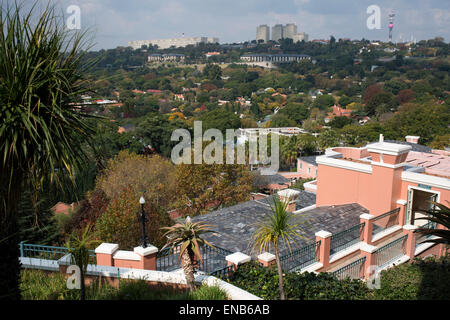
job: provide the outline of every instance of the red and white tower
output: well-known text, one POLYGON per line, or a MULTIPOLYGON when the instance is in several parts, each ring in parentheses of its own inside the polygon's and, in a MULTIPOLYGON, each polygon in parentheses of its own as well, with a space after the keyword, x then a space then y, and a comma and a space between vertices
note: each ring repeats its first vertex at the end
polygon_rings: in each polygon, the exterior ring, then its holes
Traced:
POLYGON ((391 12, 389 15, 389 42, 392 42, 392 31, 394 27, 394 19, 395 15, 392 9, 391 12))

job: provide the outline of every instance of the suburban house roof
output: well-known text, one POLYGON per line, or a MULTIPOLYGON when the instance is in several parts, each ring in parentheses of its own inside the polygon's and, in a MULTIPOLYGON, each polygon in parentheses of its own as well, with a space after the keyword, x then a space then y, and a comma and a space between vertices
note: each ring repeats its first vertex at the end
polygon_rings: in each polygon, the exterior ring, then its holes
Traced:
POLYGON ((286 178, 283 176, 279 174, 269 175, 261 175, 259 171, 256 171, 252 172, 254 176, 253 184, 258 187, 265 186, 272 184, 286 184, 291 182, 291 180, 286 178))
MULTIPOLYGON (((211 229, 218 233, 206 233, 203 237, 214 245, 226 249, 236 252, 240 251, 256 257, 260 252, 256 250, 252 250, 252 238, 259 224, 269 217, 271 210, 270 205, 271 197, 263 199, 249 201, 193 218, 194 222, 203 222, 212 225, 211 229)), ((341 231, 360 223, 359 215, 369 212, 357 203, 342 205, 321 207, 293 215, 292 222, 293 225, 298 224, 296 230, 302 237, 295 237, 291 245, 292 250, 305 246, 315 240, 315 233, 321 230, 325 230, 334 233, 341 231)), ((309 192, 302 191, 300 197, 303 202, 309 197, 314 198, 309 192)), ((280 244, 280 254, 284 256, 289 250, 284 244, 280 244)))
POLYGON ((317 156, 313 155, 315 156, 309 156, 299 157, 298 160, 303 161, 307 163, 311 164, 315 166, 317 166, 316 158, 317 156))

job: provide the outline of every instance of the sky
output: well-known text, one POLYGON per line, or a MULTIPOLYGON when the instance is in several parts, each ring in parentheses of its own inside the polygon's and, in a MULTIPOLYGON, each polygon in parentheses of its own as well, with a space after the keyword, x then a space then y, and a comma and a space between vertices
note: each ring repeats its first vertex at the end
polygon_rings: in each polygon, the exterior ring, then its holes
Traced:
POLYGON ((298 27, 298 32, 306 32, 310 39, 329 39, 332 34, 337 39, 341 38, 379 40, 388 41, 388 14, 392 9, 395 14, 393 37, 394 42, 399 41, 430 39, 438 36, 443 37, 448 42, 450 38, 450 0, 444 0, 162 0, 37 0, 43 3, 49 1, 54 3, 64 11, 67 17, 71 15, 65 11, 71 5, 77 5, 80 9, 81 30, 91 29, 94 40, 94 50, 114 48, 118 46, 126 46, 129 41, 182 37, 183 32, 185 37, 203 36, 220 38, 220 43, 229 43, 253 40, 256 38, 256 27, 261 24, 273 25, 278 24, 295 23, 298 27), (371 5, 377 5, 381 11, 381 29, 368 29, 367 24, 367 8, 371 5))

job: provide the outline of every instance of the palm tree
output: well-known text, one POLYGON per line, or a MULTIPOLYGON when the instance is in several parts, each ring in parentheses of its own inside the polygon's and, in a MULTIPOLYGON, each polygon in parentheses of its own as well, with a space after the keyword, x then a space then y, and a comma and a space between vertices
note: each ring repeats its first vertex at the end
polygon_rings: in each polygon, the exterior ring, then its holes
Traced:
POLYGON ((200 250, 200 247, 204 246, 205 244, 213 248, 213 245, 206 240, 201 238, 201 235, 214 231, 207 229, 212 226, 199 222, 193 223, 189 217, 187 217, 184 223, 178 223, 170 227, 161 228, 167 230, 164 235, 169 239, 166 244, 162 249, 169 247, 172 249, 179 248, 179 260, 181 260, 182 267, 184 272, 189 290, 191 291, 195 289, 194 277, 195 267, 197 264, 197 260, 202 262, 202 258, 200 250))
POLYGON ((444 244, 448 245, 450 242, 450 208, 440 203, 432 202, 433 208, 427 211, 429 217, 419 218, 417 220, 421 219, 436 223, 441 225, 447 228, 446 230, 442 229, 428 228, 419 228, 414 231, 424 236, 432 235, 440 238, 430 239, 422 242, 427 242, 439 244, 444 244))
POLYGON ((71 255, 71 263, 75 264, 79 267, 80 271, 81 289, 81 294, 80 299, 85 301, 85 285, 84 276, 86 272, 90 257, 89 253, 89 249, 100 243, 100 241, 94 238, 94 233, 91 232, 91 226, 87 225, 80 235, 76 232, 72 233, 66 243, 66 247, 68 248, 68 251, 71 255))
POLYGON ((85 123, 86 114, 71 104, 79 94, 86 92, 86 83, 82 81, 80 68, 83 52, 85 34, 68 30, 62 17, 49 5, 39 13, 37 6, 40 1, 36 1, 32 7, 26 11, 23 6, 16 3, 9 5, 0 4, 0 191, 0 251, 2 255, 0 262, 0 298, 20 299, 19 281, 20 271, 19 255, 18 204, 27 183, 31 181, 42 181, 41 177, 50 176, 54 182, 59 174, 72 176, 78 165, 83 165, 84 153, 79 146, 88 139, 93 130, 85 123))
POLYGON ((290 242, 293 236, 302 237, 293 229, 298 225, 291 225, 290 221, 293 215, 286 210, 290 200, 284 201, 280 200, 277 195, 273 197, 273 205, 271 205, 271 211, 272 211, 267 220, 263 221, 259 226, 253 238, 254 243, 252 248, 258 248, 261 253, 264 251, 270 252, 271 245, 273 244, 278 272, 280 296, 281 300, 285 300, 286 296, 284 291, 283 278, 283 273, 280 259, 279 248, 279 240, 281 239, 284 244, 288 246, 291 251, 290 242))

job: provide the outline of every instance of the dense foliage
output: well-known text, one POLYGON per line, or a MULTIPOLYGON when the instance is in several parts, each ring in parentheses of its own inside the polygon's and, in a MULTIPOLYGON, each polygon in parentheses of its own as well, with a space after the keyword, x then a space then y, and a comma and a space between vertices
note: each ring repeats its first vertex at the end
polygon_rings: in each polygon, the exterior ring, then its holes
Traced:
MULTIPOLYGON (((365 283, 357 280, 339 280, 329 273, 321 273, 317 275, 313 273, 306 272, 301 274, 286 272, 283 275, 286 298, 293 300, 355 300, 368 299, 371 294, 365 283)), ((249 263, 239 267, 233 274, 229 280, 232 284, 244 289, 264 299, 274 300, 279 299, 278 280, 278 276, 276 268, 265 268, 254 263, 249 263)))
POLYGON ((404 264, 382 271, 381 276, 381 288, 374 291, 376 299, 383 300, 448 300, 450 297, 450 255, 439 259, 432 258, 422 259, 415 259, 413 263, 404 264))

